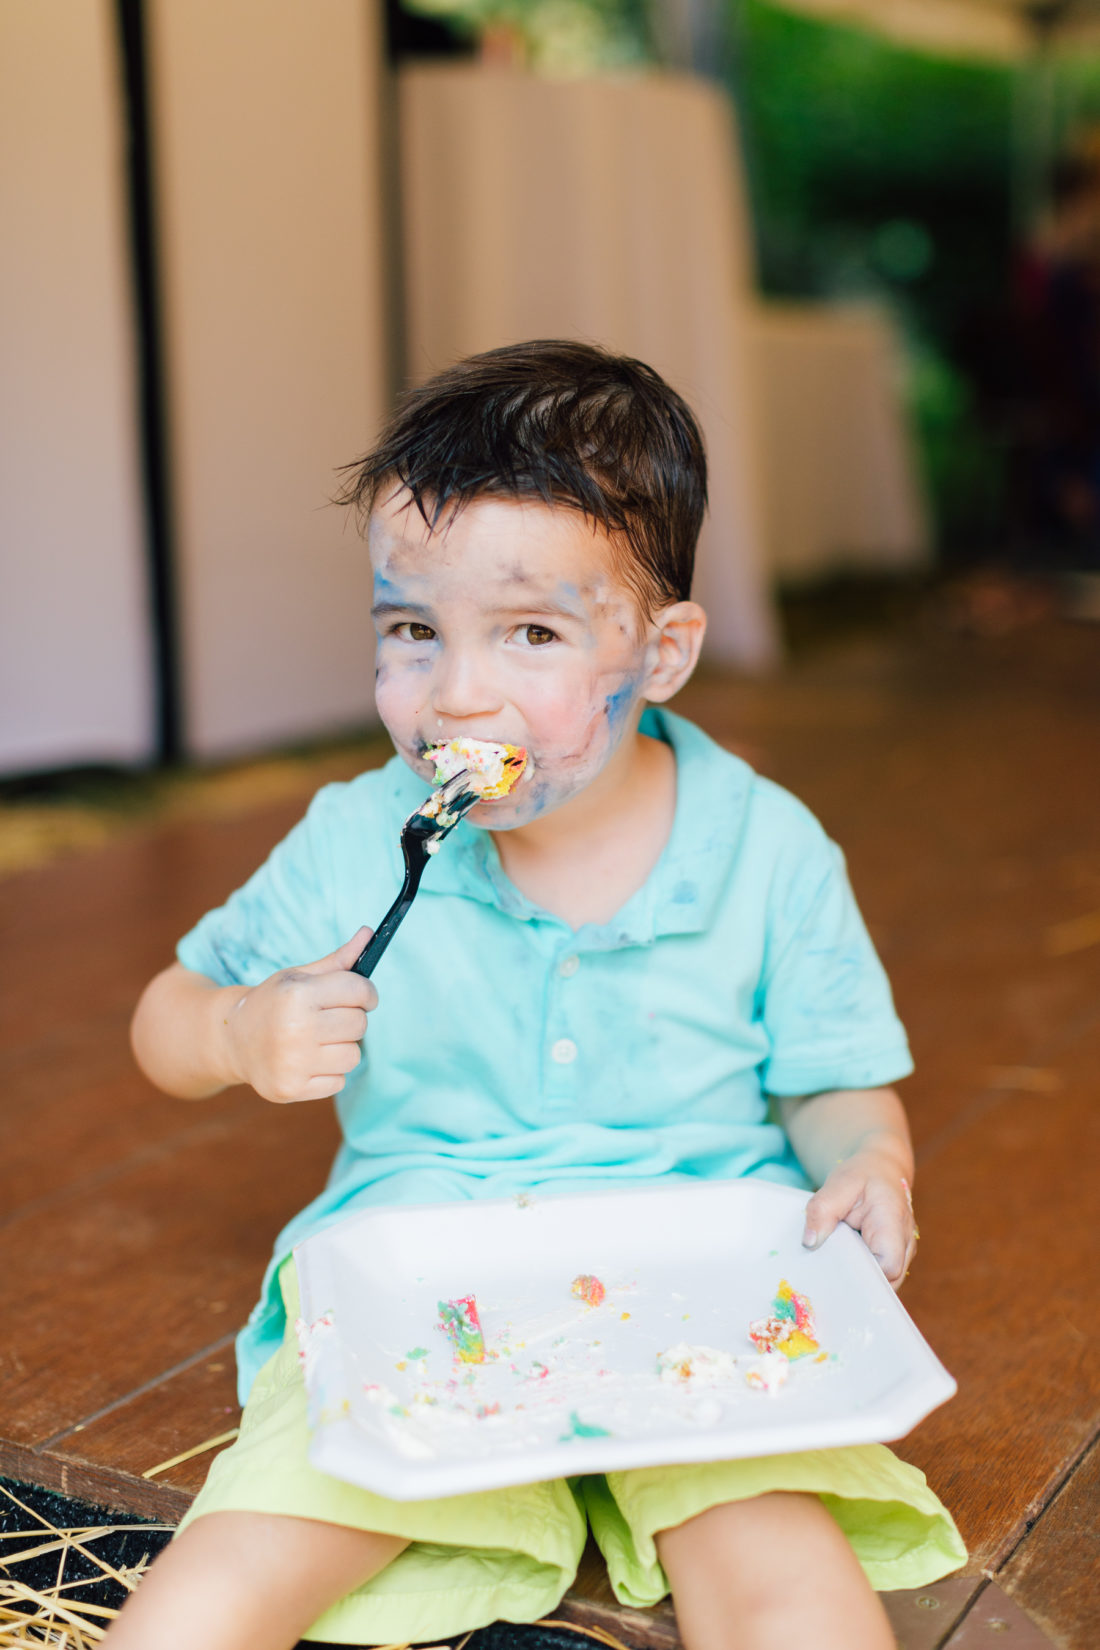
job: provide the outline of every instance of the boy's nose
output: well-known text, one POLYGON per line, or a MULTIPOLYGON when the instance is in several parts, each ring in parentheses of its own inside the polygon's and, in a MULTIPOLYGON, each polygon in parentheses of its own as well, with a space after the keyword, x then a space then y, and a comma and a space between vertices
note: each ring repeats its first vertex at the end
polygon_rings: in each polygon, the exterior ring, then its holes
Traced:
POLYGON ((471 650, 447 650, 439 661, 433 677, 432 692, 432 707, 439 716, 465 719, 494 713, 500 709, 502 700, 491 671, 471 650))

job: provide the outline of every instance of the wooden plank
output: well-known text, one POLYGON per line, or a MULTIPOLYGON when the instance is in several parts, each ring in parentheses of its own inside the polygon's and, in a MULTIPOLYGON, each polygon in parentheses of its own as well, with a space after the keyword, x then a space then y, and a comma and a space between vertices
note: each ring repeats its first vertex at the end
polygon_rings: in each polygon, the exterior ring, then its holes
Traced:
POLYGON ((982 1585, 979 1579, 952 1575, 923 1588, 880 1594, 896 1638, 898 1650, 938 1650, 982 1585))
POLYGON ((590 1536, 579 1567, 577 1577, 551 1618, 581 1629, 595 1629, 610 1633, 634 1650, 678 1650, 680 1639, 671 1600, 666 1599, 651 1609, 630 1609, 619 1604, 613 1593, 602 1556, 590 1536))
MULTIPOLYGON (((234 1349, 231 1340, 186 1369, 131 1398, 86 1425, 80 1425, 49 1447, 49 1454, 92 1469, 99 1464, 141 1480, 148 1470, 225 1434, 239 1424, 240 1410, 237 1403, 234 1349)), ((155 1490, 165 1488, 190 1498, 201 1488, 218 1447, 194 1456, 145 1482, 155 1490)))
POLYGON ((1061 1058, 1065 1087, 1050 1095, 1003 1093, 991 1109, 926 1157, 918 1176, 917 1207, 923 1233, 919 1258, 905 1292, 905 1304, 959 1383, 959 1394, 898 1446, 899 1453, 922 1468, 954 1514, 971 1551, 972 1571, 994 1570, 1044 1505, 1092 1434, 1100 1407, 1100 1375, 1089 1337, 1100 1303, 1097 1274, 1081 1259, 1092 1251, 1094 1210, 1100 1201, 1100 1115, 1095 1100, 1095 1072, 1100 1053, 1100 1022, 1095 1022, 1061 1058))
POLYGON ((1066 1642, 1052 1639, 995 1583, 989 1583, 980 1592, 973 1606, 965 1615, 961 1623, 945 1644, 944 1650, 988 1650, 991 1645, 1004 1646, 1006 1650, 1095 1650, 1095 1641, 1066 1642))
POLYGON ((224 1445, 209 1449, 147 1480, 146 1471, 228 1432, 239 1423, 232 1338, 228 1338, 211 1353, 181 1371, 126 1399, 86 1424, 79 1424, 44 1448, 7 1446, 7 1470, 21 1481, 75 1495, 98 1506, 176 1523, 204 1481, 212 1460, 224 1445))
POLYGON ((1100 1444, 1096 1441, 999 1573, 997 1580, 1008 1596, 1048 1633, 1054 1642, 1074 1650, 1094 1650, 1100 1643, 1100 1444))
POLYGON ((681 1643, 674 1610, 669 1599, 648 1610, 640 1610, 618 1604, 594 1603, 571 1589, 547 1621, 584 1632, 592 1629, 611 1635, 632 1650, 679 1650, 681 1643))
POLYGON ((99 1039, 89 1037, 85 1046, 57 1064, 51 1060, 8 1084, 5 1093, 4 1120, 0 1128, 0 1160, 4 1167, 5 1193, 0 1218, 1 1232, 25 1213, 52 1219, 70 1196, 128 1171, 151 1155, 165 1155, 213 1118, 236 1120, 243 1129, 256 1104, 241 1090, 197 1105, 171 1100, 153 1088, 136 1069, 123 1036, 99 1039))
MULTIPOLYGON (((231 1339, 205 1358, 132 1398, 86 1425, 79 1425, 50 1447, 50 1453, 90 1467, 102 1463, 142 1479, 155 1466, 194 1450, 238 1426, 241 1415, 236 1395, 236 1366, 231 1339)), ((211 1462, 224 1445, 194 1455, 155 1477, 152 1482, 193 1496, 203 1484, 211 1462)))
POLYGON ((0 1475, 15 1483, 46 1489, 109 1512, 130 1512, 148 1520, 175 1526, 192 1500, 191 1494, 133 1477, 114 1468, 100 1465, 87 1467, 80 1461, 4 1441, 0 1446, 0 1475))
POLYGON ((1100 995, 1100 976, 1094 980, 1084 969, 1062 969, 1065 991, 1048 963, 1039 958, 1021 959, 1006 942, 1002 963, 980 962, 966 945, 966 925, 953 915, 950 932, 959 939, 958 954, 951 962, 911 954, 894 971, 896 998, 907 1025, 917 1070, 902 1088, 918 1150, 932 1146, 945 1131, 955 1133, 968 1116, 982 1111, 1012 1082, 1011 1073, 1032 1073, 1040 1096, 1043 1084, 1055 1089, 1061 1082, 1060 1049, 1084 1014, 1100 995))
POLYGON ((108 1017, 128 1016, 140 990, 153 973, 170 961, 176 940, 208 909, 244 880, 303 811, 301 799, 241 819, 173 822, 152 831, 127 834, 101 850, 6 879, 0 888, 6 942, 0 957, 0 1051, 53 1048, 56 1037, 108 1017))
POLYGON ((5 1230, 6 1277, 13 1283, 4 1309, 5 1341, 0 1350, 0 1437, 12 1444, 33 1446, 92 1415, 213 1344, 244 1320, 258 1293, 259 1280, 278 1228, 323 1185, 337 1135, 331 1107, 274 1107, 252 1098, 246 1108, 236 1102, 195 1109, 196 1122, 184 1140, 61 1204, 47 1219, 30 1217, 12 1222, 5 1230))

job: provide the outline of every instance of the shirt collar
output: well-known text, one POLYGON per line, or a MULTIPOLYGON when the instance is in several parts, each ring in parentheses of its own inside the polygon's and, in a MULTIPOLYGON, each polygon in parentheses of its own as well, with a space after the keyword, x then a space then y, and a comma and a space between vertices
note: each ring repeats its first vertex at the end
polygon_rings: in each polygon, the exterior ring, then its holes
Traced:
MULTIPOLYGON (((658 936, 696 932, 706 929, 725 884, 753 778, 751 767, 720 747, 692 723, 664 709, 649 706, 642 715, 641 731, 672 746, 677 762, 677 799, 670 837, 651 875, 607 925, 586 924, 572 936, 574 950, 598 951, 649 943, 658 936)), ((476 899, 520 920, 568 929, 568 925, 527 899, 506 877, 490 832, 464 821, 454 829, 425 873, 421 894, 447 894, 476 899)), ((393 795, 403 819, 425 800, 428 788, 397 756, 389 766, 393 776, 393 795)), ((392 846, 395 869, 400 875, 400 847, 396 839, 392 846)))

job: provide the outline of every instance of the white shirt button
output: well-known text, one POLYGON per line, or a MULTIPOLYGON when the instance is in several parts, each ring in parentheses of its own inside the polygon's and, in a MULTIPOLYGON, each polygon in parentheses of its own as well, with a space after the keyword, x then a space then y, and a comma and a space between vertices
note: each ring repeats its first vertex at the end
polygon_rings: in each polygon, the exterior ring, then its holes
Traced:
POLYGON ((565 1065, 571 1063, 576 1059, 578 1051, 576 1043, 569 1038, 563 1038, 556 1041, 551 1048, 551 1057, 556 1063, 565 1065))
POLYGON ((571 978, 578 971, 580 964, 579 956, 575 955, 566 956, 560 963, 558 970, 560 976, 564 978, 571 978))

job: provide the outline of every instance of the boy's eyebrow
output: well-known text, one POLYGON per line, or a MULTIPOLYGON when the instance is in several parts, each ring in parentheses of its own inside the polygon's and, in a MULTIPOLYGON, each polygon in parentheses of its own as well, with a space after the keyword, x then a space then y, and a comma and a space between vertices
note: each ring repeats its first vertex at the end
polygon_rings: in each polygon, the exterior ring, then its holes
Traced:
POLYGON ((419 615, 427 615, 430 610, 422 604, 407 602, 380 601, 374 604, 371 609, 371 617, 380 618, 396 613, 401 613, 419 615))
POLYGON ((513 617, 522 614, 536 613, 575 619, 583 618, 583 612, 576 607, 547 597, 537 597, 527 602, 485 609, 489 614, 500 617, 513 617))
MULTIPOLYGON (((536 613, 549 616, 558 616, 575 620, 583 618, 583 612, 576 607, 549 598, 539 597, 527 603, 485 609, 486 614, 496 617, 513 617, 525 614, 536 613)), ((432 610, 429 606, 412 602, 379 601, 372 606, 371 615, 375 618, 384 618, 396 613, 429 616, 432 610)))

